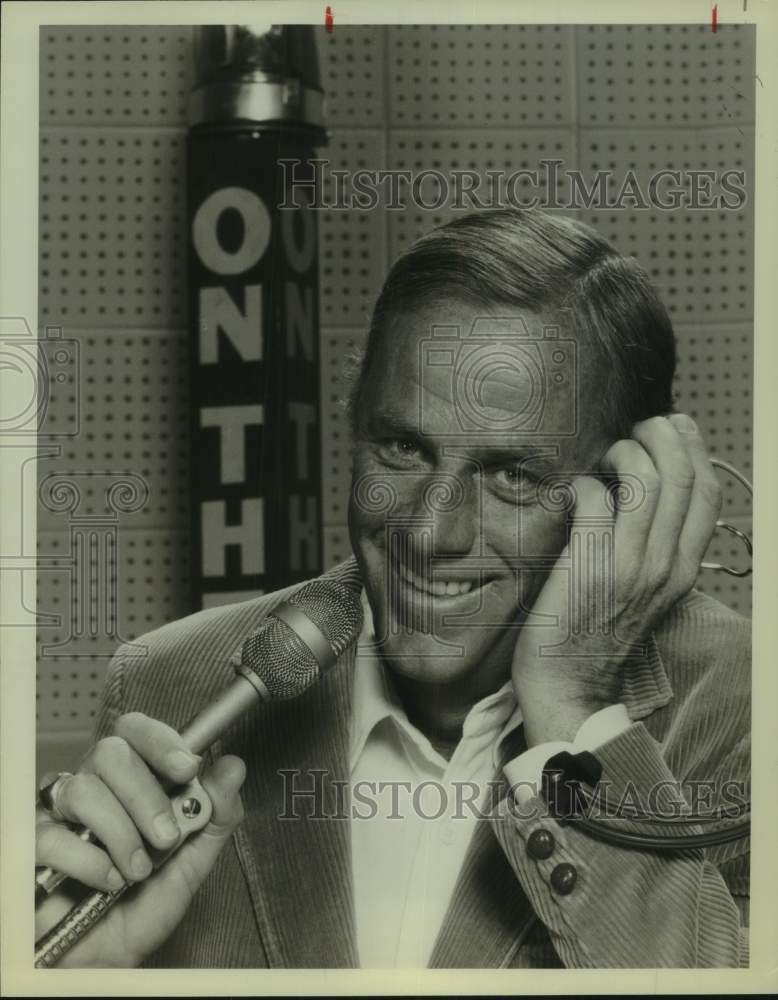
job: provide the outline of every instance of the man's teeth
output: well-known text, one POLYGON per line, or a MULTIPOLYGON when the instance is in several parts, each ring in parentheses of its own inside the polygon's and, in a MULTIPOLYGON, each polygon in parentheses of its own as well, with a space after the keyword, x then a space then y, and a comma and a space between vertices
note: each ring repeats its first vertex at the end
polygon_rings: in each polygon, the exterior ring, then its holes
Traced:
POLYGON ((468 593, 472 587, 472 581, 436 581, 418 576, 405 566, 400 564, 400 575, 417 590, 439 597, 447 596, 451 597, 468 593))

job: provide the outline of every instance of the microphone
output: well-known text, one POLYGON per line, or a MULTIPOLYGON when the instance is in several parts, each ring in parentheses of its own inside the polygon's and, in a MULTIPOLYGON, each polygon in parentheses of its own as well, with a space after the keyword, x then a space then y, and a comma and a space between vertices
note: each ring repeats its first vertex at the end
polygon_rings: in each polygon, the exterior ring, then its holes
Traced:
MULTIPOLYGON (((235 678, 221 694, 189 722, 180 733, 190 752, 200 754, 258 701, 268 702, 294 699, 324 676, 342 654, 358 637, 362 627, 363 617, 356 574, 347 575, 320 577, 303 586, 270 612, 257 629, 243 643, 235 678)), ((36 944, 35 967, 50 967, 88 931, 133 883, 112 892, 97 890, 76 906, 36 944)), ((49 867, 36 874, 36 904, 47 897, 67 877, 49 867)), ((95 842, 96 838, 88 829, 82 827, 74 831, 85 840, 95 842)))
POLYGON ((363 614, 358 594, 345 583, 324 577, 310 582, 270 612, 258 629, 243 642, 236 679, 209 705, 182 730, 181 735, 190 751, 199 754, 258 700, 267 701, 294 699, 326 674, 346 648, 357 638, 362 627, 363 614))

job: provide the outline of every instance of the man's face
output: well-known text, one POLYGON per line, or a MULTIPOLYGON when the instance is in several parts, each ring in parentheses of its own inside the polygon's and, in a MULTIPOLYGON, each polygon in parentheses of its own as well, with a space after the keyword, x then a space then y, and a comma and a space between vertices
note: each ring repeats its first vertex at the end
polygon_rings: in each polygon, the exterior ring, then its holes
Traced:
POLYGON ((351 541, 361 569, 382 653, 396 672, 422 682, 456 684, 481 694, 495 689, 507 678, 518 629, 566 540, 568 510, 549 486, 595 468, 608 443, 599 422, 586 418, 592 401, 580 391, 581 350, 562 329, 550 340, 541 316, 510 307, 487 309, 449 298, 394 315, 385 326, 364 383, 356 422, 349 522, 351 541))

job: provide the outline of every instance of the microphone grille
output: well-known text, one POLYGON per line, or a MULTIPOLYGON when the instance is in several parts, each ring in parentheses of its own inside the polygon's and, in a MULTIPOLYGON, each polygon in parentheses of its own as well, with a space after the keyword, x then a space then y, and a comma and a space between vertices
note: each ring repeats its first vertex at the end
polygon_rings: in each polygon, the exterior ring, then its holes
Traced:
MULTIPOLYGON (((272 700, 283 700, 296 697, 320 678, 322 672, 319 662, 310 648, 289 624, 272 611, 256 632, 245 639, 241 654, 241 665, 255 674, 266 688, 272 700)), ((363 614, 359 595, 353 588, 331 579, 319 578, 310 582, 288 597, 284 603, 300 610, 314 623, 326 639, 335 658, 339 657, 351 643, 357 639, 362 627, 363 614)))

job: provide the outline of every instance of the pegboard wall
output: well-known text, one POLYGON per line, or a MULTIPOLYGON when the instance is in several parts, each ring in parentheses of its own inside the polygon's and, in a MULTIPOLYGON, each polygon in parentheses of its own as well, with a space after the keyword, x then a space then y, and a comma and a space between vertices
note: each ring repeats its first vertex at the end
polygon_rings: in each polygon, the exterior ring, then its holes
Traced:
MULTIPOLYGON (((78 433, 58 440, 59 455, 40 461, 39 478, 51 487, 39 511, 39 610, 62 620, 40 627, 39 719, 42 736, 86 739, 111 648, 188 612, 187 369, 184 166, 190 27, 43 27, 40 39, 40 238, 39 323, 80 346, 81 366, 70 365, 64 387, 53 385, 47 430, 75 423, 78 433), (86 545, 96 579, 108 579, 113 616, 100 637, 73 616, 72 553, 86 545), (125 477, 125 498, 106 495, 105 474, 125 477), (104 540, 90 536, 84 525, 102 515, 104 540), (65 470, 77 486, 58 488, 55 474, 65 470)), ((715 453, 751 476, 753 239, 754 29, 744 26, 607 26, 425 26, 345 28, 319 32, 331 142, 322 152, 336 169, 518 170, 536 168, 540 159, 558 159, 590 178, 599 170, 634 171, 641 181, 658 169, 745 169, 749 198, 740 211, 565 210, 591 223, 650 271, 671 311, 679 341, 678 406, 696 417, 715 453)), ((363 342, 371 306, 390 261, 419 234, 456 213, 409 208, 404 211, 326 211, 321 213, 321 317, 325 555, 329 564, 347 555, 346 506, 349 477, 349 442, 342 402, 344 359, 363 342)), ((750 583, 703 571, 698 585, 745 614, 750 610, 750 583)), ((749 531, 750 502, 738 484, 726 482, 726 516, 749 531)), ((742 565, 742 553, 728 535, 717 535, 707 558, 742 565)))

